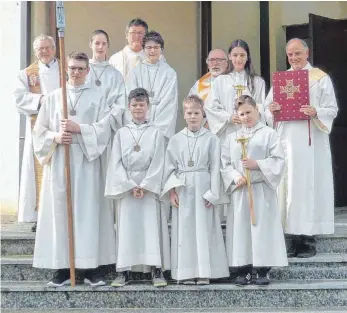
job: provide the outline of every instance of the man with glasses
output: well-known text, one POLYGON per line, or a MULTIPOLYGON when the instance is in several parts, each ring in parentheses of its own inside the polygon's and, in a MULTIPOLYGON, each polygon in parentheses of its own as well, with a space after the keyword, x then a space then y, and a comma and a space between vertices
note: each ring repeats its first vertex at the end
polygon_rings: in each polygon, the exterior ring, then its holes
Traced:
POLYGON ((37 212, 39 208, 40 196, 40 189, 42 177, 42 167, 34 156, 32 142, 32 131, 39 111, 44 102, 46 95, 59 87, 60 83, 59 74, 59 66, 55 56, 56 51, 55 42, 52 37, 45 35, 41 35, 36 37, 33 43, 34 52, 37 60, 17 75, 17 80, 16 87, 14 91, 14 98, 19 113, 26 115, 26 128, 24 148, 22 163, 20 188, 18 214, 18 222, 35 222, 31 230, 36 231, 37 212))
POLYGON ((273 113, 281 109, 280 104, 273 101, 273 89, 270 90, 265 102, 265 116, 268 124, 277 128, 278 134, 284 147, 286 163, 285 172, 278 190, 279 206, 282 214, 286 239, 288 257, 309 258, 317 254, 315 235, 326 235, 334 233, 334 200, 333 177, 329 136, 334 120, 337 115, 338 109, 332 81, 328 74, 318 68, 314 68, 308 61, 309 49, 305 41, 298 38, 293 38, 286 44, 286 54, 291 67, 288 71, 308 70, 310 105, 301 106, 300 111, 310 117, 310 124, 305 120, 280 122, 274 125, 273 113), (311 143, 309 143, 309 133, 311 138, 311 143))
POLYGON ((57 270, 47 286, 58 287, 70 283, 65 179, 64 174, 64 145, 70 145, 72 213, 74 226, 75 264, 77 269, 85 269, 85 282, 93 286, 98 286, 106 284, 99 266, 116 263, 116 245, 113 222, 113 213, 111 207, 103 205, 104 182, 101 171, 102 161, 100 157, 104 152, 110 140, 110 109, 103 94, 97 90, 89 83, 85 83, 89 70, 89 58, 85 53, 75 52, 68 56, 67 69, 69 79, 67 85, 67 91, 68 119, 62 119, 62 90, 58 89, 48 95, 38 115, 33 134, 33 141, 35 154, 40 162, 44 167, 44 178, 42 186, 42 205, 39 214, 33 262, 33 267, 53 269, 57 270))
POLYGON ((194 85, 190 90, 189 95, 198 95, 201 99, 205 101, 209 94, 211 89, 211 85, 216 77, 223 73, 227 70, 228 66, 228 58, 226 52, 222 49, 215 49, 211 50, 206 61, 208 68, 209 72, 200 78, 194 85))
MULTIPOLYGON (((140 62, 146 58, 145 53, 142 46, 143 38, 147 34, 148 30, 148 24, 141 19, 137 18, 131 20, 126 27, 125 33, 128 44, 120 51, 116 53, 109 59, 109 63, 115 68, 121 72, 123 76, 124 80, 126 80, 130 71, 140 62)), ((164 55, 161 55, 159 59, 165 61, 164 55)))
MULTIPOLYGON (((211 50, 206 61, 208 68, 209 72, 200 78, 194 85, 190 90, 189 95, 198 95, 202 100, 207 101, 208 97, 210 93, 212 84, 215 78, 226 71, 228 68, 228 58, 226 52, 222 49, 215 49, 211 50)), ((209 128, 205 113, 204 112, 204 116, 203 125, 207 128, 209 128)))

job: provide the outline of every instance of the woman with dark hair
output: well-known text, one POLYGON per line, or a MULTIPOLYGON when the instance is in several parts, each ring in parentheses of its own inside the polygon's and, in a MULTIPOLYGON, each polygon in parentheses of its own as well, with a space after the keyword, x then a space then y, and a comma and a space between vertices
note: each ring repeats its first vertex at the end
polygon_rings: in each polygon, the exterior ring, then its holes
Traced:
POLYGON ((178 104, 177 75, 175 71, 164 61, 160 58, 164 48, 164 41, 159 32, 151 31, 143 38, 143 46, 145 53, 145 59, 134 68, 129 74, 126 84, 127 93, 139 87, 146 89, 149 95, 151 108, 147 119, 160 129, 165 137, 167 143, 170 138, 175 134, 178 104))
POLYGON ((229 72, 216 78, 212 87, 211 98, 208 104, 205 108, 208 121, 211 131, 219 136, 222 143, 227 135, 236 131, 240 128, 240 121, 236 113, 235 106, 235 102, 238 96, 243 95, 248 95, 255 99, 262 120, 263 118, 263 104, 265 100, 265 82, 260 76, 256 75, 252 65, 251 55, 249 47, 247 43, 241 39, 237 39, 232 42, 228 50, 228 56, 231 62, 229 72))

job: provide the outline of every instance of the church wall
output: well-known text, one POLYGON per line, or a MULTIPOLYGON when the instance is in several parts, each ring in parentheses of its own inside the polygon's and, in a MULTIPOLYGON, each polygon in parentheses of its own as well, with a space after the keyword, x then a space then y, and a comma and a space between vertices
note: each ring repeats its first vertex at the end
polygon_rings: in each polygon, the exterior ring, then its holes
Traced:
POLYGON ((232 41, 236 39, 243 39, 249 44, 251 52, 253 66, 255 67, 256 72, 260 74, 260 36, 259 21, 260 17, 259 10, 259 1, 246 1, 242 2, 238 1, 212 1, 212 48, 222 48, 227 50, 232 41))
POLYGON ((278 70, 286 70, 285 37, 285 30, 283 26, 298 24, 304 24, 309 22, 309 13, 310 13, 336 19, 342 19, 347 18, 347 3, 339 1, 305 1, 301 2, 293 1, 269 1, 270 45, 270 56, 271 64, 270 66, 271 72, 278 70))

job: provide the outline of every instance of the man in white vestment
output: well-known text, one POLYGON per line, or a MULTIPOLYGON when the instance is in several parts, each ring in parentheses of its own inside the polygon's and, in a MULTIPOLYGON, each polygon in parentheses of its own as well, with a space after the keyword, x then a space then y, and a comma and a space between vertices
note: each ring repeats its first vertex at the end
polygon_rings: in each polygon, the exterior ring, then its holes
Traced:
MULTIPOLYGON (((125 33, 128 44, 120 51, 111 56, 109 63, 115 68, 120 71, 123 76, 124 80, 126 80, 130 71, 134 68, 137 64, 145 59, 145 53, 143 49, 142 42, 144 37, 148 31, 148 24, 141 19, 135 18, 128 23, 126 27, 125 33)), ((165 62, 165 58, 162 54, 159 58, 165 62)))
POLYGON ((62 90, 58 89, 48 95, 39 113, 33 134, 34 151, 39 161, 44 167, 43 183, 34 254, 33 266, 40 268, 58 269, 47 286, 57 287, 70 283, 68 235, 66 200, 66 188, 64 170, 65 161, 64 152, 64 145, 69 145, 70 151, 72 210, 75 256, 75 268, 80 269, 85 269, 85 282, 93 286, 105 285, 105 281, 103 277, 99 266, 103 265, 114 264, 116 260, 116 244, 113 223, 113 215, 111 206, 104 205, 103 196, 104 187, 101 169, 102 161, 100 157, 106 149, 110 139, 110 109, 103 94, 92 88, 90 83, 85 83, 86 77, 89 71, 89 58, 85 53, 75 52, 68 57, 68 70, 69 80, 67 84, 68 119, 62 119, 62 90))
MULTIPOLYGON (((279 203, 284 225, 284 231, 287 236, 287 250, 288 256, 305 258, 314 256, 316 252, 314 235, 334 233, 334 201, 333 178, 329 137, 333 122, 338 110, 333 85, 329 76, 318 68, 312 67, 308 60, 309 50, 306 43, 302 39, 294 38, 287 43, 286 50, 288 61, 291 67, 288 71, 309 70, 309 86, 310 105, 301 107, 300 111, 311 117, 311 130, 308 129, 308 121, 292 121, 277 123, 277 130, 284 146, 286 159, 286 169, 278 191, 279 203), (311 144, 309 144, 309 130, 311 139, 311 144)), ((281 109, 280 104, 273 102, 273 92, 271 88, 265 103, 266 113, 266 118, 269 125, 273 125, 273 112, 281 109)))
POLYGON ((18 213, 18 222, 35 222, 31 231, 36 231, 37 212, 39 207, 40 188, 42 177, 42 168, 38 162, 34 155, 32 143, 32 129, 35 123, 37 115, 46 95, 59 87, 59 67, 58 62, 55 58, 56 49, 54 40, 51 36, 41 35, 36 37, 33 43, 34 52, 37 59, 35 62, 18 74, 16 88, 14 91, 14 98, 19 113, 26 115, 26 126, 25 139, 22 163, 19 200, 18 213))
MULTIPOLYGON (((214 49, 209 52, 208 59, 207 57, 206 61, 209 71, 198 80, 190 90, 189 95, 198 95, 202 100, 207 101, 210 93, 213 82, 215 78, 226 71, 228 67, 228 57, 226 52, 222 49, 214 49)), ((206 128, 208 128, 208 123, 206 119, 206 115, 204 111, 204 118, 203 123, 206 128)))

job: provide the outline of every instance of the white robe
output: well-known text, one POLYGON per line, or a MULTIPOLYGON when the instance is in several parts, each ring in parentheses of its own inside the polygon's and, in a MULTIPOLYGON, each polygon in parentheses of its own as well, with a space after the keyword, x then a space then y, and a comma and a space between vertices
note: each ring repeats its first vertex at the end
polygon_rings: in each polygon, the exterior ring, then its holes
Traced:
MULTIPOLYGON (((114 134, 119 128, 123 127, 125 122, 124 115, 127 109, 127 103, 125 85, 122 74, 116 69, 112 67, 108 61, 98 62, 91 59, 90 61, 90 71, 88 75, 87 80, 93 87, 102 94, 111 110, 110 119, 112 132, 111 135, 111 139, 105 151, 101 156, 101 169, 103 180, 103 186, 105 186, 108 163, 111 153, 112 145, 114 134), (96 82, 97 78, 101 81, 101 85, 97 87, 96 82)), ((116 206, 116 203, 112 204, 112 200, 104 198, 105 205, 116 206)), ((102 193, 104 194, 104 189, 102 193)))
MULTIPOLYGON (((126 80, 128 76, 130 71, 139 63, 146 59, 145 53, 144 50, 137 52, 132 51, 128 46, 125 46, 122 50, 116 53, 110 57, 109 61, 111 65, 121 73, 125 80, 126 80)), ((164 56, 163 54, 160 56, 160 60, 167 62, 166 61, 164 56)))
POLYGON ((229 277, 229 272, 219 214, 215 207, 206 208, 205 199, 214 205, 218 203, 220 195, 220 145, 218 137, 202 127, 197 137, 186 128, 171 138, 167 148, 165 161, 164 188, 162 194, 162 198, 168 198, 170 189, 175 188, 179 198, 179 208, 172 207, 171 255, 171 274, 174 279, 179 280, 194 278, 214 278, 229 277), (188 167, 189 156, 188 141, 195 165, 192 167, 188 167), (196 142, 195 150, 193 151, 196 142))
POLYGON ((234 71, 233 73, 219 75, 214 81, 210 95, 211 99, 205 103, 205 110, 210 129, 215 134, 217 134, 223 144, 228 134, 232 133, 238 130, 240 126, 230 122, 232 115, 236 114, 235 103, 237 96, 234 86, 240 84, 246 86, 246 89, 242 93, 246 95, 251 95, 257 104, 261 117, 262 122, 263 120, 263 106, 265 99, 265 82, 261 77, 257 76, 254 79, 254 90, 251 92, 247 84, 246 74, 245 71, 239 73, 234 71))
MULTIPOLYGON (((103 206, 103 187, 101 173, 101 161, 100 156, 105 150, 110 138, 110 127, 109 108, 102 94, 91 88, 89 83, 77 88, 67 85, 67 92, 74 104, 83 89, 84 91, 75 108, 77 114, 68 118, 79 124, 81 129, 81 134, 74 134, 70 150, 71 183, 75 250, 75 268, 95 268, 101 265, 111 264, 116 262, 115 239, 112 210, 107 206, 103 206)), ((33 138, 35 153, 44 168, 43 184, 35 245, 33 267, 57 269, 69 267, 69 259, 64 164, 64 146, 55 144, 54 137, 59 130, 62 111, 62 105, 61 88, 49 95, 45 103, 41 108, 34 130, 33 138)), ((68 101, 68 111, 71 107, 69 99, 68 101)))
MULTIPOLYGON (((286 161, 285 173, 278 190, 279 202, 285 233, 299 235, 334 234, 334 199, 333 178, 329 137, 333 122, 338 110, 333 85, 328 75, 317 81, 310 81, 310 104, 316 108, 318 119, 311 119, 311 147, 308 143, 308 121, 294 121, 278 123, 277 130, 282 142, 285 151, 286 161)), ((273 117, 267 106, 272 102, 273 94, 271 89, 266 99, 266 117, 269 125, 273 125, 273 117)), ((309 70, 313 67, 308 63, 304 68, 309 70)))
POLYGON ((229 266, 236 267, 251 264, 256 267, 279 266, 288 266, 285 244, 280 214, 278 208, 276 189, 283 173, 284 165, 284 153, 279 139, 275 131, 259 122, 250 131, 253 135, 247 144, 247 156, 257 161, 260 170, 251 170, 251 179, 253 194, 256 225, 251 225, 247 185, 236 189, 236 182, 240 176, 246 176, 241 160, 242 156, 241 144, 236 142, 236 138, 241 137, 243 129, 229 135, 222 148, 222 176, 224 181, 225 191, 231 193, 232 201, 228 208, 226 236, 226 247, 229 266))
POLYGON ((160 61, 156 64, 150 64, 144 61, 138 64, 130 73, 126 83, 127 94, 135 88, 141 87, 145 89, 150 93, 151 89, 154 93, 154 97, 150 99, 150 103, 149 120, 161 130, 167 141, 175 134, 175 130, 177 118, 178 102, 177 74, 166 62, 160 61))
POLYGON ((38 109, 39 101, 42 95, 46 95, 56 89, 60 87, 59 76, 59 69, 58 62, 54 61, 50 66, 50 68, 46 67, 43 63, 39 62, 39 75, 41 91, 41 94, 30 93, 29 89, 27 76, 24 69, 17 75, 17 83, 16 88, 14 91, 14 99, 19 113, 26 115, 26 124, 24 148, 22 162, 18 211, 18 222, 37 222, 36 199, 35 169, 34 166, 34 154, 32 140, 32 134, 30 116, 38 113, 38 109))
MULTIPOLYGON (((215 77, 211 75, 210 88, 210 89, 206 98, 204 101, 204 105, 210 106, 210 104, 205 104, 209 101, 210 102, 212 98, 211 96, 211 92, 213 84, 216 78, 217 77, 215 77)), ((190 90, 188 96, 192 95, 196 95, 200 97, 201 98, 200 94, 199 96, 198 87, 199 81, 198 79, 190 90)), ((203 121, 203 126, 206 122, 207 118, 203 121)), ((205 114, 206 116, 206 113, 205 114)))
POLYGON ((160 267, 164 270, 170 269, 170 250, 168 227, 165 212, 160 208, 159 197, 161 186, 164 162, 164 138, 159 130, 154 125, 145 123, 140 125, 130 122, 127 126, 122 128, 116 133, 113 144, 112 152, 107 174, 105 193, 106 197, 118 199, 117 216, 117 271, 123 271, 128 270, 150 272, 150 266, 160 267), (134 187, 139 187, 145 190, 144 196, 141 200, 134 198, 131 192, 134 187), (138 152, 134 151, 135 141, 133 135, 142 149, 138 152))
POLYGON ((101 62, 97 62, 91 59, 89 60, 90 64, 90 71, 87 77, 87 82, 90 82, 94 88, 103 94, 105 98, 107 103, 111 109, 111 128, 115 131, 119 128, 123 127, 124 122, 123 117, 124 113, 127 108, 127 103, 125 85, 123 77, 120 72, 112 67, 108 61, 101 62), (101 82, 101 86, 97 86, 95 82, 98 78, 101 82))

